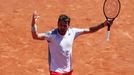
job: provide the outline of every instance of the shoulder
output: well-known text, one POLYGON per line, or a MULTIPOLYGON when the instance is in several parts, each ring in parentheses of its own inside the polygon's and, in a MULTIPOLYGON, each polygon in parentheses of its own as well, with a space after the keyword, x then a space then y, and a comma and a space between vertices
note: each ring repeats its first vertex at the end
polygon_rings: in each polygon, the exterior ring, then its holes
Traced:
POLYGON ((55 37, 57 34, 57 29, 53 29, 50 31, 45 32, 45 38, 49 41, 51 41, 53 37, 55 37))
POLYGON ((52 29, 51 31, 45 32, 45 34, 50 35, 58 34, 57 33, 57 29, 52 29))
POLYGON ((53 29, 51 32, 52 36, 54 34, 57 34, 58 29, 56 28, 57 29, 53 29))
POLYGON ((71 31, 76 32, 81 32, 85 29, 77 28, 70 28, 71 31))
POLYGON ((69 28, 70 31, 77 31, 79 29, 77 28, 69 28))

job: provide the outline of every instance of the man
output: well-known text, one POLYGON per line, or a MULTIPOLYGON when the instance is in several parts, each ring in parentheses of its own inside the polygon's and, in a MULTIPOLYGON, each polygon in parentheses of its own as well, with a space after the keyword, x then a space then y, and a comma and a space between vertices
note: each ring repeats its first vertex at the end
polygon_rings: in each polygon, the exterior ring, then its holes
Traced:
POLYGON ((46 40, 48 41, 49 57, 49 63, 50 75, 71 75, 73 70, 72 67, 72 49, 73 41, 80 35, 84 34, 93 33, 104 27, 112 24, 112 21, 108 20, 105 21, 105 22, 93 27, 90 27, 86 29, 71 28, 70 25, 70 18, 68 16, 64 15, 60 15, 58 19, 58 21, 57 28, 54 29, 48 32, 42 33, 38 33, 37 30, 37 25, 36 27, 37 19, 40 17, 36 14, 38 13, 36 11, 33 15, 32 22, 32 35, 33 39, 42 40, 46 40))

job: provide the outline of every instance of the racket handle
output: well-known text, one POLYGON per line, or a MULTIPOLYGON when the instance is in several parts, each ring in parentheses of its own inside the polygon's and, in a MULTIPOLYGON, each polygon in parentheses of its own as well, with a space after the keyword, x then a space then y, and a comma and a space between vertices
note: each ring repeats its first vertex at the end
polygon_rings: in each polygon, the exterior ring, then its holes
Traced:
POLYGON ((110 39, 110 31, 107 31, 106 34, 106 40, 109 41, 110 39))
POLYGON ((108 25, 108 27, 106 35, 106 40, 109 41, 110 39, 110 25, 108 25))

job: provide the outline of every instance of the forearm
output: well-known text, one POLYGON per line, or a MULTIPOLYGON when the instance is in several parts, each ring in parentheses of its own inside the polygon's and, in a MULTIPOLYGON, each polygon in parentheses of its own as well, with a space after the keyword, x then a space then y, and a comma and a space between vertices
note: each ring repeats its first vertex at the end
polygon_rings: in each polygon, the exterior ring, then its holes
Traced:
POLYGON ((39 35, 38 34, 37 27, 36 23, 37 25, 37 21, 39 17, 36 11, 33 13, 31 25, 31 30, 32 36, 34 39, 38 39, 39 35))
POLYGON ((37 21, 39 17, 37 14, 36 10, 33 14, 32 19, 31 27, 31 31, 33 39, 42 40, 44 40, 45 36, 45 34, 43 33, 38 33, 37 28, 37 24, 36 26, 37 22, 37 21))
POLYGON ((38 38, 38 36, 37 25, 34 23, 32 23, 31 28, 32 37, 34 38, 38 38))
POLYGON ((98 24, 100 25, 94 26, 89 28, 90 32, 95 32, 103 28, 104 26, 105 28, 105 24, 103 23, 98 24))
POLYGON ((37 29, 37 25, 35 24, 33 24, 31 28, 33 28, 31 30, 33 39, 40 40, 44 40, 45 36, 45 34, 43 33, 38 33, 37 29))

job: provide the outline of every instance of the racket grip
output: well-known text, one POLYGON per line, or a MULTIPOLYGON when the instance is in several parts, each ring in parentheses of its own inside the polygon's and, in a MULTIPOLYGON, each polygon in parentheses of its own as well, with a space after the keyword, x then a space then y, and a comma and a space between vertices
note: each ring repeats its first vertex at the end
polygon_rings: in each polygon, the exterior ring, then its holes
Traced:
POLYGON ((109 41, 110 39, 110 31, 107 31, 106 34, 106 40, 109 41))
POLYGON ((111 26, 109 24, 107 29, 106 36, 106 40, 109 41, 110 39, 110 28, 111 26))

